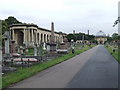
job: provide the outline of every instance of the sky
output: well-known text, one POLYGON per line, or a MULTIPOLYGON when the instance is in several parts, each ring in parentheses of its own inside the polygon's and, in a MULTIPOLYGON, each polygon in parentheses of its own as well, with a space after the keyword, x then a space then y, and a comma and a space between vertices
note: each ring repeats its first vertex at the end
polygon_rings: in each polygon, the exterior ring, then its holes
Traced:
POLYGON ((116 32, 118 32, 118 26, 113 27, 113 25, 118 16, 118 4, 119 0, 1 0, 0 3, 0 19, 4 20, 5 19, 9 17, 7 16, 13 16, 23 23, 32 23, 36 24, 40 27, 48 29, 50 29, 51 22, 54 22, 55 26, 55 31, 59 32, 60 31, 64 33, 72 33, 74 29, 76 33, 82 32, 87 34, 87 30, 91 31, 90 32, 90 34, 96 35, 96 33, 100 30, 102 30, 107 36, 108 34, 110 35, 116 32))

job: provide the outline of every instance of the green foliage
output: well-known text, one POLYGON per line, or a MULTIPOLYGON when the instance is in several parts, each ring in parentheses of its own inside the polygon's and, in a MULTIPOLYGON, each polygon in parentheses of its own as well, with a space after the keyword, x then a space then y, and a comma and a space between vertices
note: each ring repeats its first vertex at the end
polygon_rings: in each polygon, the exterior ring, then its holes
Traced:
POLYGON ((113 33, 112 38, 114 40, 118 40, 118 34, 117 33, 113 33))
POLYGON ((0 36, 2 43, 3 47, 4 45, 4 38, 3 40, 2 35, 6 32, 4 31, 8 31, 9 30, 9 26, 13 24, 15 24, 22 23, 20 22, 15 18, 11 16, 10 15, 7 19, 3 20, 1 20, 2 22, 1 21, 2 24, 1 25, 2 29, 1 27, 0 32, 3 34, 1 35, 0 36))
POLYGON ((2 33, 3 35, 5 31, 8 30, 9 30, 9 26, 13 24, 15 24, 22 23, 18 21, 15 17, 9 16, 7 19, 3 20, 2 21, 2 33))
POLYGON ((93 40, 95 36, 91 35, 89 35, 82 33, 77 33, 73 34, 69 34, 68 33, 67 38, 70 43, 71 39, 74 39, 74 41, 78 40, 82 40, 83 38, 83 34, 84 36, 84 40, 93 40))
POLYGON ((77 40, 76 36, 73 34, 68 34, 66 37, 70 43, 72 39, 75 41, 77 40))
POLYGON ((29 48, 28 51, 27 55, 29 56, 34 55, 34 48, 29 48))
POLYGON ((110 46, 106 46, 106 48, 113 56, 120 64, 120 59, 118 54, 120 53, 120 49, 119 51, 117 47, 116 50, 115 48, 109 45, 110 46), (114 53, 113 50, 114 48, 116 51, 114 53))
POLYGON ((118 35, 118 33, 114 33, 113 32, 112 37, 117 37, 118 35))
POLYGON ((90 40, 91 43, 95 43, 98 44, 98 41, 94 39, 90 40))
POLYGON ((3 19, 2 22, 2 34, 6 33, 4 32, 8 30, 9 30, 7 22, 6 23, 3 19))
POLYGON ((21 22, 18 21, 15 17, 11 16, 9 16, 6 20, 5 18, 5 22, 9 25, 21 23, 21 22))

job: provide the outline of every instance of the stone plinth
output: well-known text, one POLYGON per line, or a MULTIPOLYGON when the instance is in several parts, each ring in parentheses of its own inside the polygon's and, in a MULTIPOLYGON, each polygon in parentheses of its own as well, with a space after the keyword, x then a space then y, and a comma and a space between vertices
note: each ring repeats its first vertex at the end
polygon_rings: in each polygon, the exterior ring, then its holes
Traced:
POLYGON ((10 52, 12 53, 16 53, 15 46, 15 41, 13 40, 11 40, 11 45, 10 52))

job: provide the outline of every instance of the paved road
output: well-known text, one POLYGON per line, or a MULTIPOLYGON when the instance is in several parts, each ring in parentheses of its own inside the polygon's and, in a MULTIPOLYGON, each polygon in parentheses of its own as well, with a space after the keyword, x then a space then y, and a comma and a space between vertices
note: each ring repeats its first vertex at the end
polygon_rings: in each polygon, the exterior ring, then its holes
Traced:
POLYGON ((11 88, 117 88, 118 86, 118 64, 116 61, 109 53, 104 47, 103 45, 99 45, 85 52, 70 59, 60 64, 54 66, 37 74, 32 77, 22 81, 10 87, 11 88))

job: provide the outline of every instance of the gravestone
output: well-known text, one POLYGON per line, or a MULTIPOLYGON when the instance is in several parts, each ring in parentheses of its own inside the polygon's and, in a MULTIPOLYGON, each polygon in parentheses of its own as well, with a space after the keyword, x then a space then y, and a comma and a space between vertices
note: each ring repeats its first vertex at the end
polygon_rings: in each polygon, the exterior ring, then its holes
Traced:
POLYGON ((50 50, 50 43, 46 43, 46 49, 48 53, 50 50))
POLYGON ((46 50, 46 43, 44 41, 43 46, 43 50, 46 50))
POLYGON ((20 48, 20 54, 24 54, 24 49, 21 45, 20 48))
POLYGON ((34 44, 34 56, 37 56, 37 44, 34 44))
POLYGON ((63 54, 68 53, 70 45, 69 47, 69 44, 67 38, 64 38, 62 43, 60 43, 58 50, 57 48, 57 53, 63 54))
POLYGON ((16 68, 8 67, 6 66, 6 62, 11 62, 10 48, 9 45, 10 47, 10 42, 9 44, 10 40, 10 36, 9 31, 5 31, 5 35, 4 33, 3 37, 5 40, 5 54, 3 58, 4 63, 3 64, 2 71, 3 73, 11 71, 9 72, 14 71, 16 70, 16 68))

